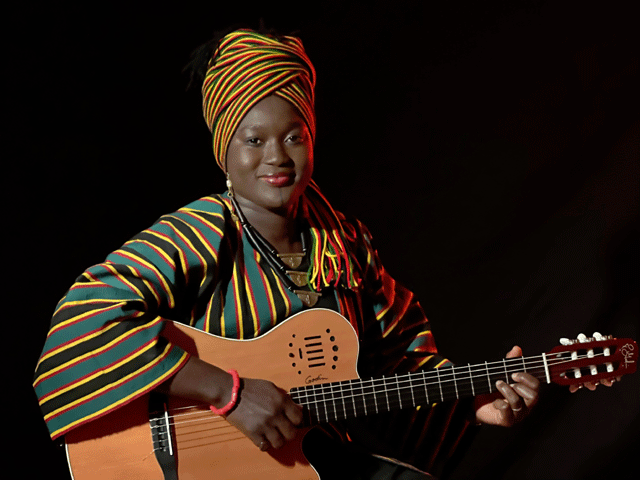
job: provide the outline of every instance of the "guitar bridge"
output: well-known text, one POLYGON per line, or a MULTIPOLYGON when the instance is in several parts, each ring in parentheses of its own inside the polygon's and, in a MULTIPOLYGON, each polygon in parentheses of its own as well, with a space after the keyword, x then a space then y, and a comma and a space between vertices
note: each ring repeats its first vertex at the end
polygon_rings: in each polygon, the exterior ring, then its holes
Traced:
POLYGON ((172 430, 170 425, 165 396, 157 393, 151 393, 149 400, 149 421, 154 449, 155 456, 162 470, 165 480, 178 480, 176 462, 173 447, 172 430))

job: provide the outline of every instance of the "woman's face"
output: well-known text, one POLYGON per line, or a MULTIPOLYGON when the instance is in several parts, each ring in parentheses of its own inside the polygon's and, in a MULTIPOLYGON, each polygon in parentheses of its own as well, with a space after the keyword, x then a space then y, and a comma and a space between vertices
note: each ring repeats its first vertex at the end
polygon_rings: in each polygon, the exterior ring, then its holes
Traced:
POLYGON ((281 213, 289 213, 300 197, 310 180, 313 168, 313 150, 312 141, 308 127, 293 105, 285 100, 275 96, 270 96, 257 103, 244 117, 231 139, 227 151, 227 171, 232 182, 234 195, 243 209, 248 208, 255 211, 266 210, 281 213))

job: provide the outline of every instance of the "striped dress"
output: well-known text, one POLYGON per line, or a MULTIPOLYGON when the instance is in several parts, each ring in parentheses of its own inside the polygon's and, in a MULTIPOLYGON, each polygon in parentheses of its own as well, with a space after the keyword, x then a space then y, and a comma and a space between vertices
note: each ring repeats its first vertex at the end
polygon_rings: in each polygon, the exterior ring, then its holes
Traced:
MULTIPOLYGON (((245 339, 257 337, 305 307, 299 298, 288 290, 275 273, 245 239, 240 224, 231 217, 229 198, 225 194, 204 197, 171 214, 164 216, 109 255, 103 263, 93 266, 80 275, 55 310, 46 342, 34 375, 34 386, 51 436, 55 439, 76 427, 108 413, 157 387, 182 367, 188 359, 188 354, 159 335, 165 319, 181 322, 223 337, 245 339)), ((413 295, 389 276, 380 263, 367 229, 356 220, 348 221, 339 213, 347 234, 354 262, 361 273, 363 281, 357 290, 335 287, 325 294, 333 295, 339 312, 349 320, 361 339, 358 369, 362 377, 446 366, 450 363, 438 355, 426 317, 413 295)), ((453 404, 441 407, 442 413, 434 415, 435 408, 393 414, 394 420, 381 427, 379 419, 375 428, 386 436, 401 423, 404 442, 394 442, 394 455, 406 458, 418 456, 422 467, 431 467, 436 456, 446 455, 458 441, 464 426, 453 429, 450 424, 455 408, 453 404), (422 442, 430 454, 419 453, 422 442), (427 432, 429 425, 437 426, 431 434, 427 432)))

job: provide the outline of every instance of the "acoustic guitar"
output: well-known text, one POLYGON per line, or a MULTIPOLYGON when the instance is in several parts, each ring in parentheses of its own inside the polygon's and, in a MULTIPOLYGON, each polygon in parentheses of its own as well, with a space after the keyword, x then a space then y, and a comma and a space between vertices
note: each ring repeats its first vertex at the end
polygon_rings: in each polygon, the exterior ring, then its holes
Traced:
POLYGON ((224 369, 236 369, 241 377, 267 379, 289 392, 293 400, 304 408, 305 420, 296 438, 281 449, 263 452, 223 417, 213 414, 207 405, 194 405, 182 399, 145 395, 109 414, 69 432, 65 439, 70 472, 75 480, 112 479, 207 479, 238 480, 264 478, 295 480, 319 480, 319 475, 303 454, 302 440, 311 427, 317 424, 493 392, 498 379, 511 383, 510 374, 520 371, 527 372, 544 382, 568 385, 592 382, 635 372, 638 353, 637 343, 630 339, 617 339, 594 334, 594 338, 568 341, 543 354, 377 378, 360 379, 357 373, 358 343, 355 331, 344 317, 330 310, 314 309, 294 315, 261 337, 242 341, 217 337, 179 323, 167 322, 163 335, 193 355, 224 369))

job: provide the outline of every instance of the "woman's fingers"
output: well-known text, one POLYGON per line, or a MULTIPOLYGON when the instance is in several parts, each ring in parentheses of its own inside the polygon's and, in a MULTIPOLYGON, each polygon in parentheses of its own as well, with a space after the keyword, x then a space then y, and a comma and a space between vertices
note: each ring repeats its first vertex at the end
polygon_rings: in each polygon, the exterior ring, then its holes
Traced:
POLYGON ((302 422, 302 410, 284 391, 268 381, 251 379, 243 379, 244 384, 237 407, 231 414, 227 416, 227 420, 234 425, 248 437, 260 450, 266 450, 270 448, 280 448, 295 437, 297 432, 296 426, 302 422))

